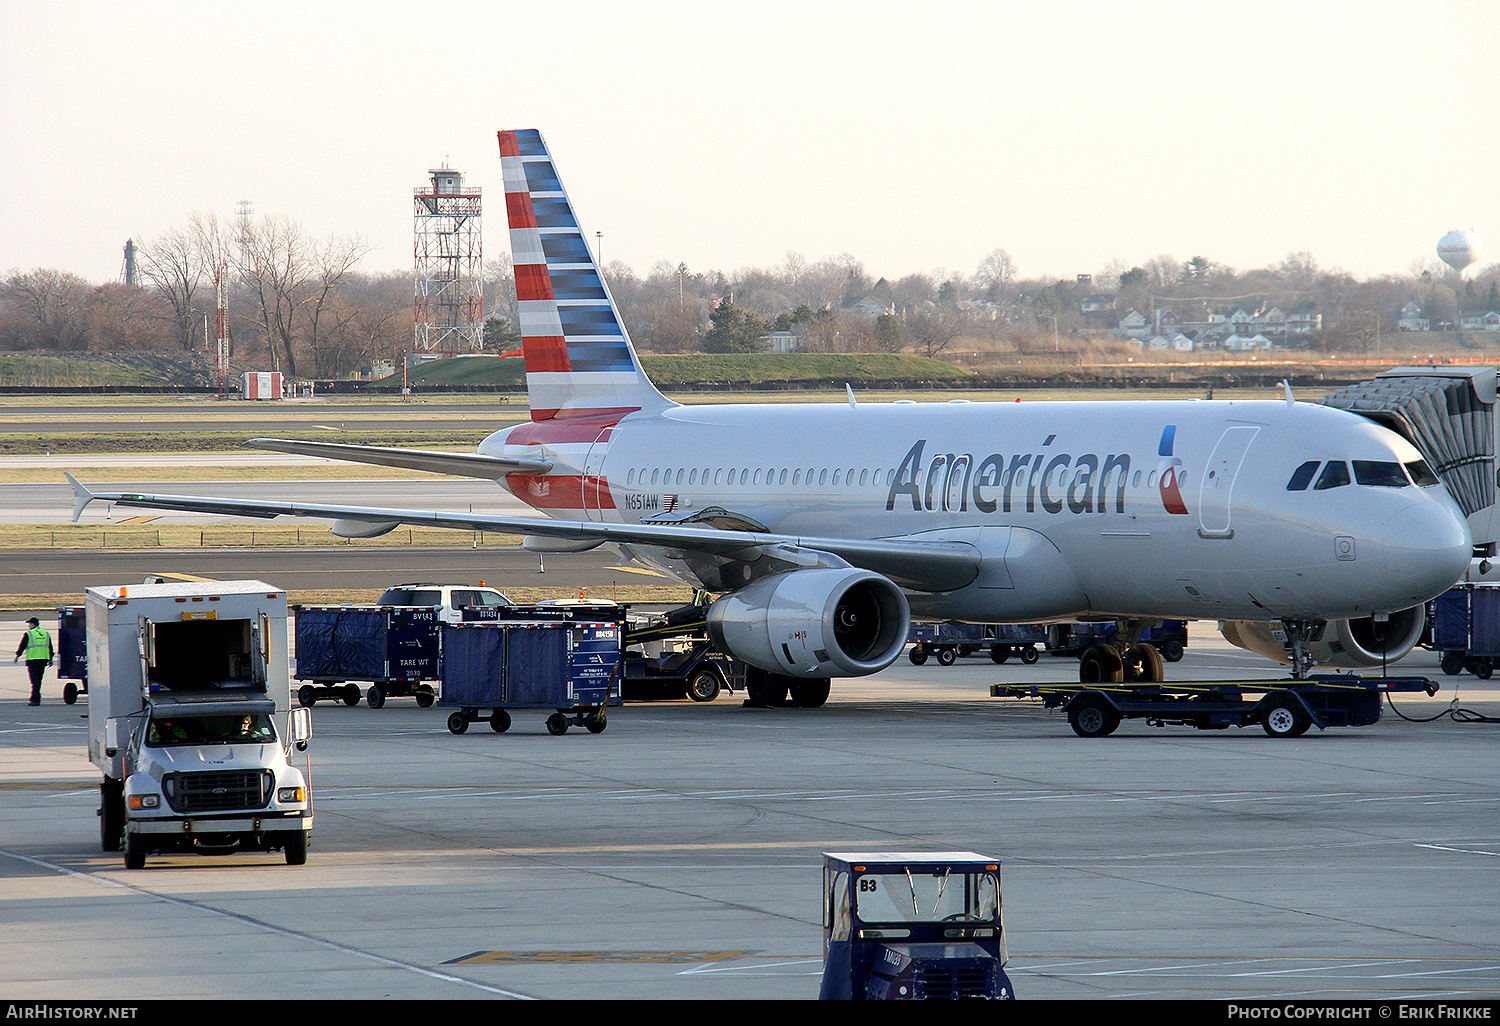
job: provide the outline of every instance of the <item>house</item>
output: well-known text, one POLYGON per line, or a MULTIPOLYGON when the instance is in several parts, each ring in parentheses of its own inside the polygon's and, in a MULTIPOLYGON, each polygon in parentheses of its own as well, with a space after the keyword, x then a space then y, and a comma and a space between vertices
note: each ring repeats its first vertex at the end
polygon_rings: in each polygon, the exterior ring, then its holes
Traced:
POLYGON ((1430 327, 1430 320, 1421 316, 1421 306, 1414 301, 1409 301, 1401 307, 1397 321, 1397 327, 1399 331, 1416 332, 1428 331, 1430 327))
POLYGON ((1080 311, 1086 315, 1112 310, 1115 305, 1115 296, 1107 294, 1096 294, 1085 297, 1080 303, 1080 311))
POLYGON ((1170 345, 1173 350, 1179 352, 1193 352, 1195 345, 1193 339, 1178 331, 1170 341, 1170 345))
POLYGON ((1136 339, 1144 339, 1148 333, 1147 319, 1138 311, 1132 309, 1122 317, 1118 324, 1117 333, 1124 337, 1136 339))

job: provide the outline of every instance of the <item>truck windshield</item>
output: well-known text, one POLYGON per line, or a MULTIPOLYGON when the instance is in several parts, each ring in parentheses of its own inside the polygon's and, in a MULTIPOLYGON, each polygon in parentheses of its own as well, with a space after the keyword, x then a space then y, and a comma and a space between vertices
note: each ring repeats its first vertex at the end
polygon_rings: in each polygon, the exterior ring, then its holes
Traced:
POLYGON ((193 745, 270 743, 276 741, 276 732, 270 716, 263 714, 242 715, 152 717, 147 731, 146 744, 150 747, 167 747, 193 745))
POLYGON ((986 872, 925 871, 921 872, 893 871, 861 874, 855 882, 856 914, 862 923, 903 923, 957 921, 993 921, 999 914, 999 882, 995 874, 986 872))

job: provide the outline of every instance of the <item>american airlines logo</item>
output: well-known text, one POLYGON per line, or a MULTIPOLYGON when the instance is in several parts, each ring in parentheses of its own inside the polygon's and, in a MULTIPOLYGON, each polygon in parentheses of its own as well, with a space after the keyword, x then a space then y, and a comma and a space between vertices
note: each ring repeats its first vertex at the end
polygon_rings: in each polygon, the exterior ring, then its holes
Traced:
MULTIPOLYGON (((1047 436, 1038 452, 1007 455, 995 453, 977 459, 973 454, 940 453, 925 455, 926 439, 916 441, 901 462, 888 492, 886 510, 894 510, 898 501, 910 501, 913 511, 965 512, 972 508, 982 513, 1007 512, 1086 513, 1125 512, 1125 498, 1131 475, 1131 456, 1127 453, 1106 454, 1049 452, 1057 436, 1047 436)), ((1167 512, 1187 514, 1179 489, 1181 461, 1172 454, 1176 426, 1167 426, 1159 446, 1160 464, 1150 483, 1158 488, 1167 512)))

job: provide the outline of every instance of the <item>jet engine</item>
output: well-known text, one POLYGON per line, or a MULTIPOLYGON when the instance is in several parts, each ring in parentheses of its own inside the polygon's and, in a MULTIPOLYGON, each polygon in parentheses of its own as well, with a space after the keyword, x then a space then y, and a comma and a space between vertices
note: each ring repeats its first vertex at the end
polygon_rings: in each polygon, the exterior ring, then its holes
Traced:
POLYGON ((848 568, 809 568, 768 576, 717 600, 707 611, 707 629, 714 644, 729 655, 771 673, 806 678, 868 675, 888 667, 901 653, 909 635, 910 612, 906 597, 892 581, 871 571, 848 568))
MULTIPOLYGON (((1308 644, 1307 652, 1318 666, 1342 668, 1376 667, 1407 655, 1418 643, 1425 627, 1426 613, 1424 605, 1392 613, 1385 621, 1376 621, 1373 617, 1328 621, 1320 641, 1308 644)), ((1268 621, 1235 621, 1220 621, 1219 627, 1224 637, 1234 645, 1283 663, 1290 662, 1283 642, 1274 639, 1268 621)))

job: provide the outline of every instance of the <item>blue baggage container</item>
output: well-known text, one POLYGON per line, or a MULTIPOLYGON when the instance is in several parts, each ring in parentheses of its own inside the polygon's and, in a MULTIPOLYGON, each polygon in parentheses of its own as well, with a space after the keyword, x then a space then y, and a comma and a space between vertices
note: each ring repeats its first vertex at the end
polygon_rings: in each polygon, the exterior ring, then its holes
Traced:
POLYGON ((547 619, 543 620, 474 621, 444 625, 442 632, 442 705, 456 708, 447 721, 450 731, 460 734, 487 709, 492 730, 503 733, 510 725, 509 709, 550 708, 555 711, 546 721, 548 732, 558 736, 576 723, 597 734, 606 728, 606 706, 620 705, 621 629, 618 623, 547 619))
POLYGON ((430 682, 440 678, 440 611, 438 607, 376 606, 343 605, 339 606, 294 606, 296 663, 294 679, 309 683, 298 689, 299 703, 310 706, 319 698, 341 699, 350 706, 358 703, 358 687, 334 687, 349 681, 370 681, 367 699, 371 708, 380 708, 387 697, 411 694, 424 709, 436 698, 430 682))

